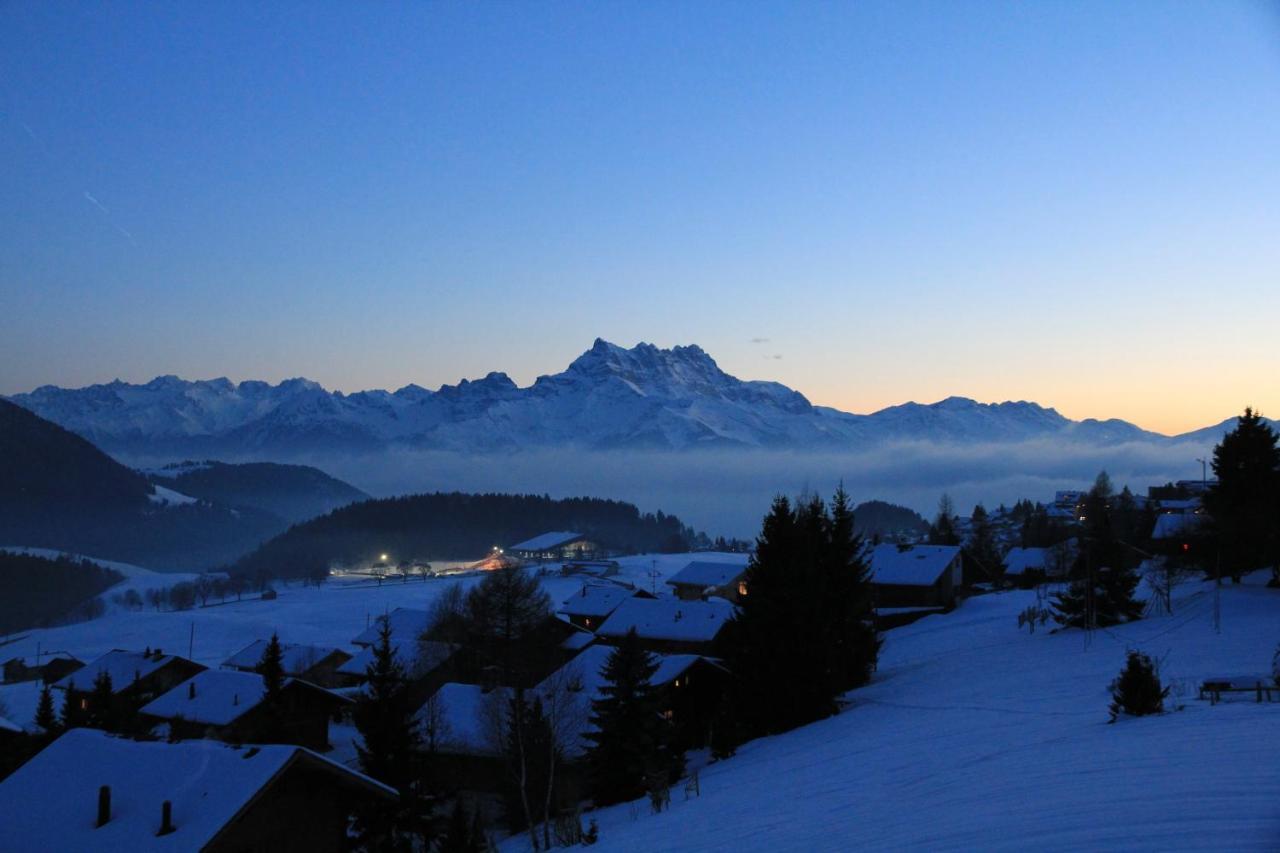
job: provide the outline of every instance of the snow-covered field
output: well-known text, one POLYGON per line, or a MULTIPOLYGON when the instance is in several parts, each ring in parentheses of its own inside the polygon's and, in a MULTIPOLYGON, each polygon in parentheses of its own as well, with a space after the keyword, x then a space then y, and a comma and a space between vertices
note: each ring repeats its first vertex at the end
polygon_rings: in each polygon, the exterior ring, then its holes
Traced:
MULTIPOLYGON (((1187 586, 1172 615, 1095 633, 1087 646, 1082 631, 1020 633, 1015 616, 1035 598, 1031 592, 1010 592, 971 599, 951 615, 933 616, 888 633, 874 683, 849 695, 850 706, 837 716, 787 734, 747 744, 735 757, 701 770, 701 797, 686 800, 677 786, 669 811, 653 816, 647 805, 623 805, 599 811, 599 851, 1074 850, 1280 850, 1280 703, 1256 704, 1251 696, 1214 706, 1197 700, 1194 685, 1207 676, 1268 672, 1280 635, 1280 591, 1264 589, 1261 572, 1241 587, 1222 588, 1222 633, 1212 629, 1213 589, 1208 583, 1187 586), (1107 722, 1108 686, 1132 646, 1162 661, 1162 675, 1176 684, 1167 715, 1107 722)), ((504 849, 522 850, 523 840, 513 837, 504 849)))
MULTIPOLYGON (((269 637, 275 630, 285 642, 336 646, 354 652, 350 640, 365 629, 373 619, 397 607, 428 609, 432 600, 456 581, 468 588, 481 580, 479 576, 450 579, 384 581, 381 586, 365 577, 336 578, 320 587, 276 584, 279 596, 274 602, 252 598, 179 612, 127 611, 111 603, 111 598, 128 587, 168 586, 194 576, 153 572, 124 564, 94 560, 124 573, 127 579, 102 595, 109 607, 105 616, 89 622, 26 632, 17 641, 0 645, 0 661, 17 656, 34 657, 37 651, 65 651, 87 662, 114 648, 139 650, 149 647, 187 656, 212 667, 257 639, 269 637)), ((746 554, 664 554, 620 558, 620 574, 611 580, 662 590, 664 580, 693 559, 746 562, 746 554)), ((8 707, 7 718, 30 727, 39 694, 38 681, 0 687, 0 703, 8 707)), ((583 579, 548 576, 544 584, 555 606, 581 588, 583 579)), ((26 549, 52 556, 56 553, 26 549)))

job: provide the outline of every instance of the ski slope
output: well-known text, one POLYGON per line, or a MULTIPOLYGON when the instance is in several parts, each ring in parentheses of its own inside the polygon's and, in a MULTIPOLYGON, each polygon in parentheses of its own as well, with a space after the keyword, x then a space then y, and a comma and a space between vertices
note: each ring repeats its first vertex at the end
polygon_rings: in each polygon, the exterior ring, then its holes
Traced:
MULTIPOLYGON (((888 634, 874 683, 848 695, 850 705, 837 716, 792 732, 747 744, 733 758, 705 767, 700 774, 701 796, 686 800, 679 785, 673 789, 671 809, 653 816, 647 802, 620 805, 594 813, 600 827, 599 851, 1075 850, 1276 850, 1280 848, 1280 703, 1257 705, 1251 697, 1212 706, 1195 698, 1198 680, 1218 673, 1267 673, 1280 636, 1280 591, 1264 589, 1265 573, 1257 573, 1243 586, 1222 588, 1222 634, 1212 629, 1213 593, 1211 584, 1187 585, 1172 614, 1085 636, 1080 630, 1030 635, 1016 626, 1017 613, 1034 599, 1034 592, 1010 592, 971 599, 953 614, 930 617, 888 634), (1162 661, 1162 675, 1175 686, 1167 715, 1107 722, 1108 685, 1123 664, 1127 646, 1141 649, 1162 661)), ((526 850, 528 841, 514 836, 503 850, 526 850)))

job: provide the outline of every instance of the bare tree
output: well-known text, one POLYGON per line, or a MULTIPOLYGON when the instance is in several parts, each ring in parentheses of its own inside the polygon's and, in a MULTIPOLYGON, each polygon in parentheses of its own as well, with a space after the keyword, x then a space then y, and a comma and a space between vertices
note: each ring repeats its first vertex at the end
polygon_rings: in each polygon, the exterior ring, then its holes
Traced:
POLYGON ((590 712, 590 697, 585 694, 580 664, 571 662, 560 668, 545 680, 538 689, 549 736, 546 740, 546 789, 543 805, 543 823, 544 849, 551 849, 554 799, 557 771, 565 759, 574 755, 580 750, 582 733, 586 727, 590 712))

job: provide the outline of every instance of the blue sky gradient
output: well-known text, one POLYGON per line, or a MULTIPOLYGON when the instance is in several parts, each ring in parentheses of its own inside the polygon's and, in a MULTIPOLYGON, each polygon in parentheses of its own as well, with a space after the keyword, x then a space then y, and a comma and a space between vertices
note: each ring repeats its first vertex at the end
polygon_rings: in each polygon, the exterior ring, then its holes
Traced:
POLYGON ((503 369, 521 384, 561 369, 598 335, 619 343, 699 343, 734 375, 783 381, 820 403, 857 411, 960 394, 984 400, 1033 399, 1076 417, 1122 417, 1167 433, 1214 423, 1251 404, 1280 415, 1276 332, 1280 316, 1280 18, 1276 3, 782 3, 708 4, 5 4, 0 24, 0 393, 174 373, 190 378, 311 378, 342 390, 451 382, 503 369))

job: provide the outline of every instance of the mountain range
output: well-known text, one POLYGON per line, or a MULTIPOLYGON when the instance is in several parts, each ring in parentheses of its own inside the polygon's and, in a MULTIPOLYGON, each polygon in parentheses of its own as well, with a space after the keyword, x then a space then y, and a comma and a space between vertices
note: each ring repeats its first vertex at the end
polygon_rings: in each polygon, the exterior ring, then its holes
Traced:
POLYGON ((164 375, 142 385, 114 382, 75 389, 44 386, 8 399, 84 437, 110 453, 186 456, 280 457, 298 453, 362 452, 404 447, 477 453, 551 447, 693 450, 701 448, 858 449, 894 442, 1011 442, 1046 438, 1098 446, 1136 441, 1215 443, 1233 420, 1175 437, 1154 433, 1122 420, 1070 420, 1051 408, 1024 401, 987 404, 956 396, 931 404, 909 402, 862 416, 812 404, 800 393, 776 382, 740 380, 726 373, 696 344, 663 349, 646 343, 627 349, 599 339, 561 373, 541 377, 523 389, 502 372, 432 391, 412 384, 395 391, 374 390, 343 394, 302 378, 279 382, 213 380, 191 381, 164 375))

